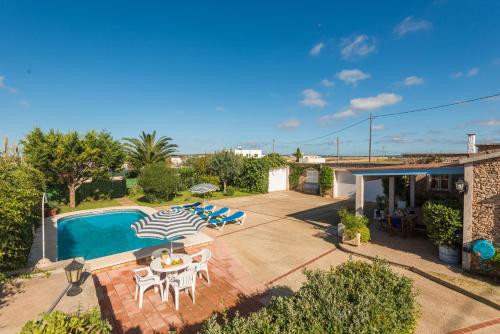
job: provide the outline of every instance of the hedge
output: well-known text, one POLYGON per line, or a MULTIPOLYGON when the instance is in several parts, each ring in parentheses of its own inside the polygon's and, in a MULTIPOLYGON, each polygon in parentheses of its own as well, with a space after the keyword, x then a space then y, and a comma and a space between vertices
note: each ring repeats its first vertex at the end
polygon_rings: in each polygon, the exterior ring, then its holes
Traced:
POLYGON ((108 321, 101 318, 100 312, 96 307, 86 312, 78 312, 74 314, 68 314, 58 311, 43 314, 38 320, 33 320, 26 323, 21 330, 19 334, 77 334, 81 333, 94 334, 108 334, 112 332, 112 327, 108 321))
POLYGON ((360 261, 349 261, 335 268, 325 271, 305 271, 307 282, 292 297, 274 297, 269 305, 245 318, 237 314, 231 319, 224 317, 221 322, 215 315, 204 323, 201 334, 278 334, 285 333, 300 334, 333 333, 337 334, 358 333, 366 333, 409 334, 415 331, 417 316, 417 306, 411 280, 406 277, 395 274, 386 263, 376 261, 372 264, 360 261))
POLYGON ((76 199, 77 203, 90 199, 96 200, 102 198, 118 198, 123 197, 127 195, 127 183, 125 179, 98 180, 90 182, 84 183, 77 189, 76 194, 76 199))
POLYGON ((32 226, 39 223, 41 212, 41 206, 42 190, 44 186, 43 178, 42 174, 33 168, 23 164, 19 165, 12 161, 5 159, 0 159, 0 271, 13 270, 23 266, 26 262, 31 246, 33 239, 32 226))
POLYGON ((272 168, 277 168, 284 167, 287 165, 286 161, 279 154, 273 153, 261 158, 244 158, 242 170, 236 181, 236 185, 240 188, 245 189, 250 192, 264 193, 268 193, 269 177, 269 173, 272 168))
POLYGON ((328 166, 322 166, 320 170, 319 180, 320 190, 322 195, 324 195, 331 190, 333 186, 334 176, 333 169, 328 166))

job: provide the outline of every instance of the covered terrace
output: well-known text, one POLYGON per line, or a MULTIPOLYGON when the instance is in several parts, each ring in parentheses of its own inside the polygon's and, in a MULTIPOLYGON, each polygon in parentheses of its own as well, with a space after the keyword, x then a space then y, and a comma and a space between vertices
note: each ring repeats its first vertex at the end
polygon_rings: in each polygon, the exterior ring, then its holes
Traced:
MULTIPOLYGON (((453 175, 464 175, 464 166, 456 164, 408 164, 406 165, 401 165, 377 167, 355 169, 351 169, 351 173, 356 176, 356 183, 355 206, 356 213, 361 215, 364 214, 364 187, 365 181, 369 181, 387 177, 389 178, 388 205, 388 214, 393 214, 396 207, 395 184, 395 178, 398 176, 409 176, 409 208, 415 208, 416 175, 446 175, 450 176, 450 181, 453 175)), ((449 182, 447 187, 452 187, 451 182, 449 182)))

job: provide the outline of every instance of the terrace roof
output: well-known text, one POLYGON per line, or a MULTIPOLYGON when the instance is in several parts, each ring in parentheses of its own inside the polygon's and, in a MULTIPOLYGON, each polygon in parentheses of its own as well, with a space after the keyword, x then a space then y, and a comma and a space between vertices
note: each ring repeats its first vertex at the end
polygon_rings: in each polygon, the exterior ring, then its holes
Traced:
POLYGON ((382 176, 389 176, 412 175, 419 175, 424 174, 428 175, 445 174, 457 174, 459 175, 464 173, 464 166, 457 164, 444 164, 435 163, 431 164, 407 164, 387 166, 366 168, 349 169, 353 175, 382 176))

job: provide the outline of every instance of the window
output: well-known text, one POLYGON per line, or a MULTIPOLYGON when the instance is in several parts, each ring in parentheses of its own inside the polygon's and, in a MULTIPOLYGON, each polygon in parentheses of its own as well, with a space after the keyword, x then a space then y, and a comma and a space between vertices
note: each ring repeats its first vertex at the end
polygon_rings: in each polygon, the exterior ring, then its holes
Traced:
POLYGON ((309 183, 319 183, 319 173, 317 170, 313 169, 308 169, 306 175, 306 182, 309 183))
POLYGON ((430 190, 441 191, 450 191, 450 179, 449 175, 443 174, 441 175, 430 175, 429 180, 430 184, 429 186, 430 190))

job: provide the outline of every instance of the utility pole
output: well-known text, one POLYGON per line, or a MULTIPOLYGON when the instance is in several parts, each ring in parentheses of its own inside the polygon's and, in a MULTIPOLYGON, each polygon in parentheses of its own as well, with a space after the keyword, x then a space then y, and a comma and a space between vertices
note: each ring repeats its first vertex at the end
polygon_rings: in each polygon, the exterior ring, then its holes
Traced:
POLYGON ((372 113, 370 113, 369 120, 370 120, 369 125, 369 150, 368 155, 369 163, 371 163, 371 159, 372 143, 372 119, 373 121, 372 113))
POLYGON ((273 153, 275 153, 275 140, 273 137, 273 153))
POLYGON ((337 163, 339 163, 339 137, 337 136, 336 140, 337 154, 336 153, 337 157, 337 163))

